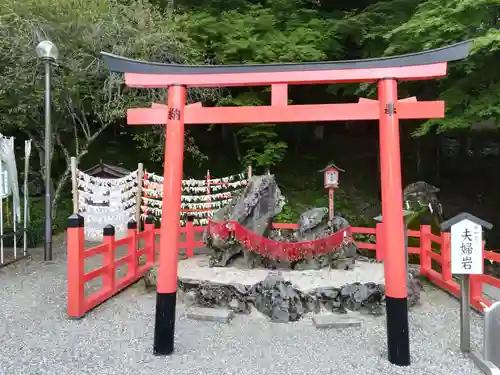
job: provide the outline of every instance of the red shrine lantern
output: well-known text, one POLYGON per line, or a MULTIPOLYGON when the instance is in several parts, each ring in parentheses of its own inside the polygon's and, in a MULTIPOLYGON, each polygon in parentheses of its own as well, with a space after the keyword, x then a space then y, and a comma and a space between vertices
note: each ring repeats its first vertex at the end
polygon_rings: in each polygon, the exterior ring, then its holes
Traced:
POLYGON ((324 185, 327 190, 328 188, 329 206, 329 218, 331 221, 334 217, 334 189, 338 188, 339 184, 339 172, 345 172, 333 164, 329 164, 322 170, 320 171, 324 173, 324 185))
POLYGON ((337 188, 338 188, 339 182, 339 172, 343 172, 345 171, 332 164, 330 164, 321 171, 324 173, 324 185, 326 189, 337 188))
POLYGON ((324 182, 325 188, 337 188, 338 186, 339 171, 335 168, 331 167, 333 168, 328 168, 324 173, 324 182))

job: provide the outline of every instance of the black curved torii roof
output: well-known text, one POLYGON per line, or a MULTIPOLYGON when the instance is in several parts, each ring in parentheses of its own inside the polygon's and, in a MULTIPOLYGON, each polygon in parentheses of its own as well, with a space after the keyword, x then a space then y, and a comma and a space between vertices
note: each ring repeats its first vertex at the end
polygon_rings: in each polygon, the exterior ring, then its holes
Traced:
POLYGON ((100 52, 106 64, 111 71, 123 73, 157 74, 177 74, 182 75, 205 74, 244 73, 261 73, 328 70, 371 69, 425 65, 460 60, 465 58, 469 55, 473 42, 469 40, 440 48, 421 52, 390 57, 338 61, 320 62, 294 63, 229 65, 188 65, 151 62, 131 59, 105 52, 100 52))

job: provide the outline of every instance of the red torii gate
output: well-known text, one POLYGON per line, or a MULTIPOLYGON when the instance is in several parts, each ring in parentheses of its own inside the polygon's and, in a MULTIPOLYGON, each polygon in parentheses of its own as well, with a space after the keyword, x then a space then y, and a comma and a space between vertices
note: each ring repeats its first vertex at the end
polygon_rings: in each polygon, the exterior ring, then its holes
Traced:
POLYGON ((141 125, 166 124, 166 137, 163 199, 155 325, 154 354, 169 355, 174 349, 175 309, 176 303, 179 226, 180 211, 169 207, 180 207, 184 149, 184 124, 311 122, 361 120, 379 120, 381 186, 382 196, 383 235, 385 250, 384 268, 385 274, 388 353, 390 363, 405 366, 410 365, 407 295, 407 281, 402 196, 399 119, 444 118, 444 101, 418 102, 415 98, 397 99, 397 81, 437 79, 446 76, 447 62, 467 58, 472 42, 466 41, 443 48, 412 54, 387 58, 315 63, 210 66, 192 66, 156 63, 133 60, 103 52, 102 56, 111 71, 125 73, 126 86, 141 88, 168 88, 168 105, 153 104, 151 108, 129 108, 127 115, 128 124, 141 125), (357 83, 361 82, 378 82, 378 100, 360 99, 358 103, 345 104, 288 105, 288 84, 357 83), (228 87, 232 86, 271 86, 271 106, 205 108, 199 103, 186 105, 186 87, 228 87))

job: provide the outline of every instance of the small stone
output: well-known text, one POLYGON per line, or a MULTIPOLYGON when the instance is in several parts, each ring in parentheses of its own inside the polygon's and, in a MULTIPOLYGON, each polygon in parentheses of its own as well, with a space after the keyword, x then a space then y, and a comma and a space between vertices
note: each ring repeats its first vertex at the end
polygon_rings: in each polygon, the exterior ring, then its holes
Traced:
POLYGON ((231 285, 236 293, 238 293, 241 295, 246 295, 248 291, 248 289, 245 285, 238 283, 232 283, 231 285))
POLYGON ((355 263, 355 262, 354 258, 350 258, 346 259, 342 259, 336 260, 332 262, 332 268, 337 269, 345 270, 347 270, 345 271, 354 269, 355 263))
POLYGON ((158 269, 157 264, 155 264, 145 273, 144 277, 144 281, 146 289, 152 289, 156 287, 157 281, 158 269))
POLYGON ((333 300, 337 298, 339 294, 339 290, 335 288, 331 288, 321 287, 317 289, 316 288, 315 294, 321 299, 329 300, 333 300))
POLYGON ((239 303, 237 299, 233 298, 229 304, 229 307, 234 310, 235 308, 236 310, 239 306, 239 303))
POLYGON ((187 318, 195 320, 204 321, 211 321, 221 323, 227 323, 233 318, 234 314, 232 311, 224 309, 202 308, 191 308, 186 314, 187 318))
POLYGON ((185 294, 183 300, 186 305, 188 306, 192 306, 196 304, 197 295, 195 291, 192 290, 186 293, 185 294))
POLYGON ((338 329, 353 327, 361 327, 363 321, 359 319, 354 318, 347 316, 340 316, 337 314, 331 314, 327 315, 317 315, 312 317, 313 322, 316 328, 325 329, 333 328, 338 329))

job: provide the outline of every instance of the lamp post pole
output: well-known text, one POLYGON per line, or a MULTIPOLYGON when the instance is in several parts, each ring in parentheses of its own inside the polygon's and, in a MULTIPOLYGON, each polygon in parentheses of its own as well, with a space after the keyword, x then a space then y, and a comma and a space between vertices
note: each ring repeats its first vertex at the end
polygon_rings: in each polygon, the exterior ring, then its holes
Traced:
POLYGON ((48 58, 44 60, 45 68, 45 138, 44 136, 45 144, 44 146, 45 150, 44 167, 45 165, 45 225, 44 248, 44 261, 52 260, 52 203, 51 180, 51 161, 52 139, 51 108, 51 62, 48 58))
POLYGON ((44 160, 45 182, 45 204, 44 245, 44 260, 48 261, 52 260, 52 206, 51 165, 52 143, 51 103, 51 82, 52 64, 56 62, 58 55, 57 47, 51 41, 42 41, 37 45, 36 50, 37 55, 44 62, 45 74, 45 83, 44 96, 45 100, 44 107, 45 117, 44 160))

